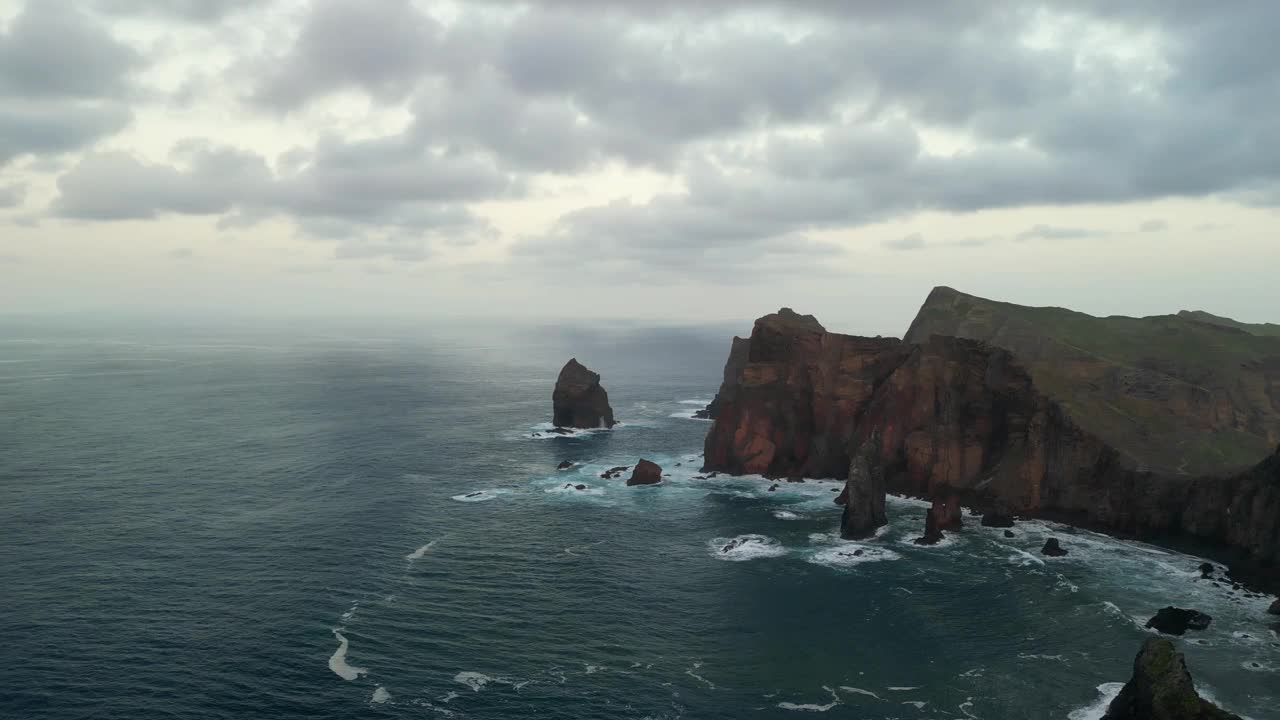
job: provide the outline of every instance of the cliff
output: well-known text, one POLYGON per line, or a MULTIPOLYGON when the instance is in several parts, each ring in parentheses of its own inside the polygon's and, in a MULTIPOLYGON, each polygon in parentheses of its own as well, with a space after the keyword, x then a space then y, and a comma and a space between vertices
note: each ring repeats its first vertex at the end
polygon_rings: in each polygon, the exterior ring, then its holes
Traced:
POLYGON ((908 342, 923 343, 931 334, 976 339, 1011 351, 1031 374, 1040 390, 1056 400, 1080 426, 1106 439, 1132 466, 1165 474, 1218 475, 1252 466, 1280 442, 1280 339, 1273 326, 1246 324, 1200 312, 1140 318, 1092 316, 1060 308, 1022 306, 993 301, 941 287, 931 292, 904 338, 908 342))
POLYGON ((883 522, 883 491, 933 498, 942 508, 958 508, 959 502, 1012 514, 1046 516, 1121 533, 1148 536, 1184 533, 1237 548, 1258 569, 1274 575, 1280 541, 1280 459, 1274 458, 1247 472, 1196 478, 1144 468, 1113 443, 1079 424, 1065 407, 1038 387, 1036 380, 1009 351, 975 340, 932 335, 919 344, 828 333, 815 319, 784 310, 757 320, 747 344, 746 362, 732 361, 734 379, 717 398, 719 413, 705 441, 706 470, 774 477, 830 477, 846 479, 846 496, 855 502, 846 506, 842 529, 847 536, 861 536, 883 522))
POLYGON ((607 393, 600 383, 600 376, 584 366, 574 358, 569 360, 561 370, 553 391, 553 424, 557 427, 592 428, 610 428, 616 424, 607 393))

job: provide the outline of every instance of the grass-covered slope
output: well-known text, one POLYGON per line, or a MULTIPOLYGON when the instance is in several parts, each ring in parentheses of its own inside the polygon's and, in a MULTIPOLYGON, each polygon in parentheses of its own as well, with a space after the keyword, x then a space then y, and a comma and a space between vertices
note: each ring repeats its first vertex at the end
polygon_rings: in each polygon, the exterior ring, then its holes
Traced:
POLYGON ((1077 422, 1118 449, 1133 466, 1162 472, 1193 475, 1216 474, 1256 464, 1280 443, 1280 327, 1249 325, 1202 313, 1134 318, 1117 316, 1101 318, 1060 308, 1029 307, 979 298, 948 288, 936 288, 928 297, 904 339, 919 343, 936 334, 975 339, 1008 349, 1027 367, 1039 388, 1057 400, 1077 422))

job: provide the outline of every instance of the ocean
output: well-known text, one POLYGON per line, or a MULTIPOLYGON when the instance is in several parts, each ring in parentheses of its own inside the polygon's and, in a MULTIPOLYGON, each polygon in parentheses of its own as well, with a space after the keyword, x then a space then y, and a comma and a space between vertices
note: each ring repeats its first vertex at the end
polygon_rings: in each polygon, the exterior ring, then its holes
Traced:
POLYGON ((0 719, 489 718, 945 718, 1096 718, 1129 675, 1149 617, 1166 604, 1197 608, 1214 616, 1210 629, 1178 640, 1201 692, 1247 718, 1280 718, 1280 641, 1263 599, 1197 580, 1198 557, 1041 522, 1020 522, 1012 540, 973 521, 938 547, 918 548, 924 504, 891 498, 889 528, 870 541, 842 542, 833 482, 782 483, 775 493, 759 478, 694 479, 707 423, 690 416, 716 392, 731 336, 750 327, 653 327, 631 324, 457 324, 426 327, 403 322, 361 322, 0 318, 0 719), (567 437, 544 437, 556 373, 570 356, 600 372, 621 426, 567 437), (656 461, 672 476, 660 486, 631 488, 600 473, 643 457, 656 461), (1067 558, 1044 558, 1037 552, 1049 534, 1061 539, 1067 558))

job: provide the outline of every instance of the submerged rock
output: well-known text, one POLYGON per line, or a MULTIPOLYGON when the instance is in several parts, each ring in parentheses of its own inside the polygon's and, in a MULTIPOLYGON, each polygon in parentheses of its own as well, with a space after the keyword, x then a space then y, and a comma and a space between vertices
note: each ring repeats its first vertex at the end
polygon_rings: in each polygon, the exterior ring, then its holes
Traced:
POLYGON ((1110 705, 1103 720, 1241 720, 1238 716, 1220 709, 1197 694, 1184 657, 1169 640, 1162 638, 1150 638, 1144 644, 1133 663, 1133 675, 1110 705))
POLYGON ((1214 566, 1211 563, 1205 562, 1200 565, 1198 569, 1201 574, 1202 579, 1211 579, 1215 570, 1214 566))
POLYGON ((662 468, 655 463, 645 459, 640 459, 634 469, 630 478, 626 481, 626 485, 630 486, 659 484, 662 480, 662 468))
POLYGON ((557 470, 564 470, 572 468, 575 463, 565 460, 558 464, 557 470))
POLYGON ((603 479, 612 479, 622 476, 620 475, 631 467, 629 466, 617 466, 607 470, 599 476, 603 479))
POLYGON ((1165 634, 1181 636, 1188 630, 1204 630, 1208 628, 1212 620, 1211 616, 1198 611, 1169 606, 1159 610, 1156 615, 1147 622, 1145 627, 1154 629, 1161 633, 1165 634))
POLYGON ((611 428, 616 424, 606 391, 600 384, 600 375, 588 369, 574 358, 569 360, 560 372, 553 393, 553 424, 558 428, 570 427, 577 428, 611 428))
POLYGON ((1015 534, 1010 530, 1005 530, 1003 534, 1005 538, 1011 538, 1015 537, 1015 534))
POLYGON ((1051 557, 1060 557, 1065 556, 1069 553, 1060 545, 1058 539, 1052 537, 1047 539, 1041 551, 1043 555, 1051 557))

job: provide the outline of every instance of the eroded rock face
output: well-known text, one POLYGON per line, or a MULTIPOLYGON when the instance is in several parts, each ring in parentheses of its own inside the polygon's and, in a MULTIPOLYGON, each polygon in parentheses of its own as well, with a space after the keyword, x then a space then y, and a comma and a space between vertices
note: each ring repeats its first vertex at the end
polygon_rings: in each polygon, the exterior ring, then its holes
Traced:
POLYGON ((1076 423, 1063 406, 1043 393, 1011 353, 979 341, 933 335, 919 344, 828 333, 815 319, 785 309, 756 321, 750 340, 736 342, 717 401, 717 417, 706 438, 704 469, 790 478, 809 477, 848 478, 854 453, 871 442, 886 491, 943 501, 946 513, 937 519, 941 530, 959 517, 958 503, 1011 515, 1047 517, 1137 536, 1182 533, 1243 549, 1262 584, 1280 584, 1280 453, 1244 474, 1203 478, 1155 473, 1133 463, 1130 456, 1076 423))
POLYGON ((629 486, 659 484, 662 480, 662 468, 657 464, 645 459, 640 459, 625 484, 629 486))
POLYGON ((705 467, 737 474, 761 474, 771 477, 812 477, 847 478, 851 460, 850 441, 858 412, 866 405, 877 385, 887 377, 909 351, 898 339, 871 339, 828 333, 813 317, 785 309, 757 320, 749 341, 736 338, 725 371, 725 380, 714 402, 715 423, 705 439, 705 467))
POLYGON ((1241 720, 1238 716, 1222 710, 1198 696, 1183 656, 1168 639, 1152 637, 1146 641, 1134 662, 1132 676, 1108 708, 1103 720, 1241 720))
POLYGON ((553 392, 553 424, 558 428, 568 427, 585 429, 594 428, 611 428, 616 424, 607 393, 600 383, 600 376, 574 359, 569 360, 561 370, 553 392))

